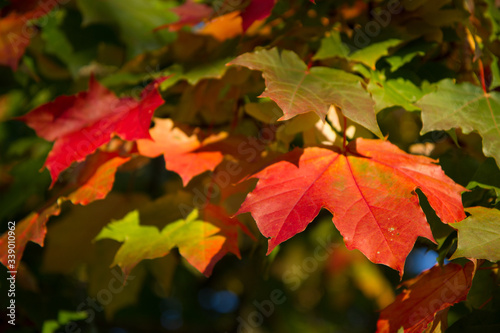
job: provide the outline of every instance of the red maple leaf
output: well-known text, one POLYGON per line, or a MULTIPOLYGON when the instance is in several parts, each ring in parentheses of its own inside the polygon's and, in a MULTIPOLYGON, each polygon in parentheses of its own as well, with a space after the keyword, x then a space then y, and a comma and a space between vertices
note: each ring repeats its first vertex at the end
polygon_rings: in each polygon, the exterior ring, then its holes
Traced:
POLYGON ((165 119, 155 118, 155 125, 150 131, 151 136, 153 141, 144 139, 137 142, 139 153, 148 157, 157 157, 163 153, 167 169, 176 172, 181 176, 184 185, 187 185, 193 177, 209 170, 213 171, 216 166, 223 160, 223 154, 219 151, 196 151, 201 147, 209 143, 223 139, 225 135, 212 135, 203 139, 196 134, 193 130, 188 130, 184 131, 175 125, 171 119, 165 119))
MULTIPOLYGON (((73 204, 86 205, 93 201, 105 198, 112 188, 116 171, 118 167, 128 161, 130 157, 121 157, 114 153, 99 152, 89 157, 85 163, 74 186, 75 190, 68 195, 57 198, 56 202, 31 214, 16 224, 16 256, 15 269, 20 261, 27 243, 31 241, 43 246, 45 237, 47 231, 46 224, 50 217, 59 215, 62 202, 70 200, 73 204)), ((0 262, 11 270, 16 270, 8 266, 8 254, 6 250, 0 257, 0 262)), ((8 234, 4 233, 0 238, 0 248, 7 248, 8 234)))
POLYGON ((29 20, 35 19, 47 14, 57 5, 57 1, 22 0, 11 0, 9 5, 0 10, 0 65, 5 65, 9 66, 16 71, 20 59, 24 53, 31 39, 36 33, 36 27, 29 27, 29 20))
POLYGON ((448 178, 434 160, 426 157, 407 154, 387 141, 358 139, 349 144, 343 153, 321 148, 298 149, 286 154, 280 162, 275 163, 254 175, 259 180, 255 189, 247 196, 238 213, 251 212, 262 234, 270 238, 268 254, 279 244, 305 229, 323 207, 333 213, 333 222, 342 235, 348 249, 359 249, 373 262, 387 265, 403 273, 405 260, 418 236, 434 240, 425 216, 419 205, 416 189, 420 189, 443 222, 448 223, 463 220, 465 216, 460 196, 465 189, 448 178))
POLYGON ((114 133, 125 140, 132 140, 144 138, 150 138, 149 127, 155 109, 164 103, 156 87, 165 79, 155 80, 143 90, 139 101, 129 97, 119 98, 91 76, 88 91, 69 96, 60 96, 53 101, 39 107, 19 118, 36 131, 37 135, 49 141, 56 141, 44 165, 50 172, 53 186, 61 172, 70 166, 73 162, 84 160, 86 156, 92 153, 99 147, 109 142, 114 133))
POLYGON ((443 267, 436 266, 424 272, 415 278, 402 284, 407 288, 399 294, 394 302, 382 310, 377 325, 377 332, 386 333, 397 333, 402 326, 405 333, 414 332, 423 332, 427 326, 434 318, 436 313, 445 309, 454 304, 465 300, 472 284, 472 280, 475 270, 475 266, 473 262, 469 262, 463 267, 460 265, 452 263, 448 264, 443 267))

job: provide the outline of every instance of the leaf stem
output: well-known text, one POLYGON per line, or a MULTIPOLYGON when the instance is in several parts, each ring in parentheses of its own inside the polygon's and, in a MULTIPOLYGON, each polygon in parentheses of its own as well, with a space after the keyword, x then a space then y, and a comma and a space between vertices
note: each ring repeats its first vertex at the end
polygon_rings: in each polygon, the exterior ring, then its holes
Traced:
POLYGON ((346 118, 343 114, 343 151, 345 151, 346 147, 346 131, 347 123, 346 118))
POLYGON ((481 82, 482 88, 485 94, 489 93, 488 92, 486 86, 485 80, 484 67, 481 59, 478 60, 479 68, 480 71, 479 74, 481 82))
POLYGON ((479 305, 479 309, 481 309, 485 306, 491 301, 492 301, 493 297, 492 295, 491 297, 484 302, 480 307, 479 305))
POLYGON ((308 73, 311 68, 313 64, 313 58, 312 60, 313 54, 311 53, 307 56, 307 60, 305 61, 307 64, 307 68, 306 72, 308 73))

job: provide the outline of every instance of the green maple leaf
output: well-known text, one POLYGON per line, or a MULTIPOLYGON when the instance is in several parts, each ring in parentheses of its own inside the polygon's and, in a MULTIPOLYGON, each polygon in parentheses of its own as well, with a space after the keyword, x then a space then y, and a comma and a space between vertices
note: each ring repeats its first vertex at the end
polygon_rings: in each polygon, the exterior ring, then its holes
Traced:
POLYGON ((127 276, 141 260, 159 258, 168 254, 172 248, 177 247, 181 255, 192 265, 206 276, 210 275, 216 262, 226 254, 230 252, 240 257, 238 245, 238 230, 241 225, 233 219, 229 218, 222 213, 221 209, 215 206, 208 205, 201 212, 195 208, 185 219, 180 219, 168 224, 160 231, 156 226, 146 225, 141 225, 139 211, 135 210, 126 215, 123 219, 111 222, 96 236, 95 240, 110 239, 123 243, 116 254, 113 265, 119 265, 127 276))
POLYGON ((346 117, 366 127, 378 136, 382 136, 376 120, 372 99, 362 85, 360 77, 341 70, 318 66, 310 68, 292 51, 284 50, 279 54, 277 47, 270 50, 259 50, 252 53, 245 53, 232 61, 227 65, 238 65, 261 71, 266 82, 266 90, 260 97, 268 97, 277 103, 285 115, 278 120, 287 120, 297 115, 313 111, 324 120, 331 104, 339 106, 346 117))
POLYGON ((460 222, 451 224, 452 227, 458 230, 458 246, 457 250, 453 255, 452 259, 462 257, 482 259, 486 259, 495 262, 500 260, 500 211, 496 209, 491 209, 483 207, 472 207, 465 210, 472 215, 460 222))
POLYGON ((490 92, 486 93, 479 87, 469 83, 456 84, 450 79, 441 80, 437 85, 437 90, 424 96, 417 104, 422 110, 423 133, 435 130, 447 130, 453 128, 461 128, 466 134, 476 130, 483 137, 483 151, 485 155, 494 157, 498 164, 500 161, 500 93, 496 92, 490 92))

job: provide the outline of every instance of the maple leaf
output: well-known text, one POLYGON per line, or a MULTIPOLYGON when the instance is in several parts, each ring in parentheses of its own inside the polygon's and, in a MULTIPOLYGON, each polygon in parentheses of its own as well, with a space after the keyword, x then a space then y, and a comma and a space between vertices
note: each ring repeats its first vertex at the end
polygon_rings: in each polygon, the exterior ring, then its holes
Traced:
POLYGON ((218 151, 195 151, 199 148, 209 143, 223 139, 225 134, 212 135, 200 141, 197 135, 194 133, 189 136, 179 128, 175 126, 174 122, 170 119, 166 119, 154 118, 155 126, 150 130, 150 134, 153 141, 144 139, 137 141, 138 150, 140 154, 149 157, 157 157, 163 153, 167 169, 178 173, 181 177, 185 187, 193 177, 207 171, 213 171, 218 164, 223 160, 223 154, 218 151))
POLYGON ((253 23, 258 20, 262 20, 266 18, 270 15, 275 4, 275 0, 252 0, 248 6, 241 12, 242 26, 243 32, 246 32, 253 23))
MULTIPOLYGON (((89 157, 84 166, 75 185, 76 190, 65 196, 59 197, 56 202, 45 208, 31 214, 16 224, 16 268, 20 261, 27 243, 31 241, 43 246, 45 237, 47 231, 46 224, 50 217, 59 215, 62 203, 65 201, 70 201, 74 204, 86 205, 91 202, 96 200, 103 199, 110 192, 114 182, 114 176, 118 167, 131 159, 127 157, 121 157, 114 153, 99 152, 89 157)), ((0 239, 0 246, 7 248, 8 234, 4 233, 0 239)), ((6 251, 0 257, 0 262, 7 267, 8 259, 6 251)))
POLYGON ((168 224, 160 231, 156 226, 140 225, 140 216, 139 211, 135 210, 131 212, 121 220, 112 222, 99 233, 94 240, 111 239, 123 243, 116 254, 112 265, 119 265, 126 276, 142 260, 162 257, 168 254, 173 247, 177 247, 184 258, 199 271, 208 277, 211 273, 216 262, 229 252, 240 258, 240 254, 238 246, 238 229, 242 228, 245 232, 249 233, 247 229, 234 218, 229 218, 218 206, 208 205, 201 210, 194 209, 185 219, 181 219, 168 224))
POLYGON ((472 280, 475 270, 475 263, 469 262, 463 267, 460 265, 452 263, 448 264, 443 267, 436 266, 424 272, 415 278, 403 283, 407 288, 400 293, 392 304, 382 310, 377 325, 377 332, 384 333, 389 333, 398 332, 402 326, 405 333, 412 332, 422 332, 434 318, 437 312, 443 310, 456 303, 465 300, 472 284, 472 280))
POLYGON ((342 235, 348 249, 358 249, 373 262, 387 265, 403 273, 404 263, 418 235, 434 241, 429 225, 419 205, 416 189, 420 189, 443 222, 448 223, 462 220, 465 216, 460 196, 465 189, 448 178, 434 160, 426 157, 410 155, 400 150, 388 141, 357 139, 350 143, 343 154, 321 148, 297 149, 284 156, 282 160, 253 175, 259 180, 255 189, 247 197, 237 213, 251 212, 261 233, 269 239, 268 255, 279 244, 305 229, 323 207, 333 213, 333 222, 342 235))
POLYGON ((450 79, 439 81, 436 91, 426 95, 416 103, 422 110, 422 119, 423 123, 422 134, 434 130, 447 130, 456 127, 460 127, 465 134, 477 130, 483 139, 483 151, 485 155, 494 157, 498 165, 500 162, 500 93, 494 91, 486 93, 479 87, 469 83, 456 84, 450 79))
POLYGON ((481 259, 486 259, 490 261, 495 262, 500 260, 500 211, 496 209, 491 209, 483 207, 470 207, 465 210, 472 215, 460 222, 449 225, 458 230, 458 247, 451 259, 462 257, 481 259))
POLYGON ((332 103, 339 106, 346 117, 364 126, 379 136, 382 136, 377 123, 372 99, 361 84, 361 78, 341 70, 318 66, 310 68, 292 51, 284 50, 279 54, 278 49, 274 48, 270 50, 259 50, 252 53, 244 53, 226 65, 238 65, 261 71, 266 83, 266 91, 259 97, 268 97, 277 103, 282 110, 284 114, 279 120, 286 120, 303 113, 314 111, 320 118, 324 120, 332 103))
POLYGON ((0 65, 6 65, 11 67, 14 71, 16 70, 20 59, 24 53, 36 28, 29 26, 29 20, 35 19, 44 16, 49 12, 57 5, 56 1, 43 2, 36 0, 11 0, 9 5, 0 11, 0 65))
POLYGON ((109 142, 114 133, 125 140, 132 140, 144 138, 149 138, 149 126, 155 109, 164 103, 156 87, 165 79, 155 80, 143 90, 139 101, 129 97, 119 98, 91 77, 88 91, 69 96, 60 96, 53 101, 43 105, 18 118, 36 131, 37 135, 49 141, 56 141, 44 165, 50 172, 52 179, 51 188, 56 181, 59 174, 74 162, 83 160, 101 146, 109 142))

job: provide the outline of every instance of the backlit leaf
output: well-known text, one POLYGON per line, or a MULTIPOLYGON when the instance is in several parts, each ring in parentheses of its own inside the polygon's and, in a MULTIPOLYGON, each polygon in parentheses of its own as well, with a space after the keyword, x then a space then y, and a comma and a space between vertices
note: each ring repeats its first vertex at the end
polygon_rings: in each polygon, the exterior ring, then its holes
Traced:
POLYGON ((113 265, 119 265, 126 275, 142 260, 162 257, 168 254, 173 247, 177 247, 180 253, 189 263, 206 276, 210 275, 216 262, 222 258, 226 253, 231 252, 240 258, 240 254, 237 241, 238 237, 239 222, 226 216, 220 208, 210 205, 201 210, 195 209, 184 219, 178 220, 168 224, 161 231, 155 226, 140 225, 140 218, 139 211, 133 211, 121 220, 112 222, 99 233, 95 240, 110 238, 123 243, 116 255, 113 265))
POLYGON ((304 62, 292 51, 284 50, 279 54, 278 49, 274 48, 270 50, 262 50, 243 54, 232 61, 227 65, 238 65, 261 71, 266 82, 266 90, 260 97, 270 97, 283 110, 284 116, 278 120, 287 120, 298 114, 305 113, 312 111, 316 112, 321 119, 325 119, 331 104, 339 106, 345 116, 367 128, 377 135, 381 135, 376 119, 372 101, 369 94, 363 88, 359 77, 340 70, 324 67, 316 67, 308 68, 304 62))
POLYGON ((113 135, 117 135, 126 140, 133 140, 143 138, 149 138, 149 127, 154 110, 164 102, 156 88, 162 79, 154 81, 143 90, 139 101, 129 97, 119 98, 91 77, 88 91, 69 96, 61 96, 56 99, 33 110, 29 113, 19 118, 36 131, 37 135, 49 141, 55 142, 44 165, 51 173, 53 186, 61 172, 70 166, 73 162, 84 160, 86 156, 92 153, 99 147, 109 142, 113 135))
POLYGON ((418 187, 426 196, 429 202, 443 222, 448 223, 459 221, 465 218, 460 193, 466 189, 448 179, 433 159, 406 154, 388 142, 358 139, 349 144, 344 154, 321 148, 308 148, 291 152, 280 161, 255 174, 259 181, 255 189, 247 196, 238 213, 251 212, 262 234, 270 238, 268 254, 279 244, 305 229, 323 207, 333 213, 333 222, 343 236, 348 249, 358 248, 373 262, 387 265, 403 273, 404 262, 418 236, 434 240, 428 223, 419 205, 415 191, 418 187))
POLYGON ((137 141, 139 153, 148 157, 155 157, 163 154, 167 169, 178 173, 186 186, 193 177, 206 171, 213 171, 223 158, 223 154, 218 151, 195 151, 199 148, 208 143, 217 141, 224 138, 225 134, 216 135, 212 135, 201 141, 195 133, 189 135, 184 132, 180 128, 174 127, 174 122, 170 119, 165 119, 155 118, 155 126, 150 131, 152 140, 143 139, 137 141))
POLYGON ((472 280, 475 270, 475 266, 472 262, 468 262, 464 267, 453 263, 448 264, 443 267, 436 266, 424 272, 412 280, 406 281, 402 284, 406 287, 397 297, 394 303, 382 310, 377 325, 377 332, 384 333, 397 333, 402 326, 405 333, 410 332, 422 332, 433 319, 437 312, 443 310, 456 303, 465 300, 468 292, 472 284, 472 280))

